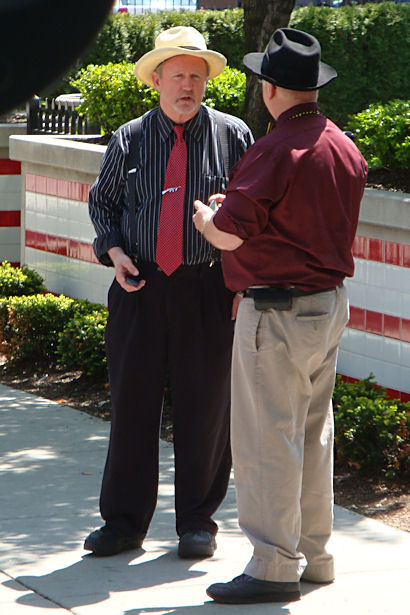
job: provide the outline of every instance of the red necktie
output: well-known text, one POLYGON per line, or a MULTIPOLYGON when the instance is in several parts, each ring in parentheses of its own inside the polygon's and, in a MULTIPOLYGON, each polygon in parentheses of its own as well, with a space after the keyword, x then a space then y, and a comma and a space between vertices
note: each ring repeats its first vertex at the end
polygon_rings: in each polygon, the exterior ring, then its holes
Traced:
POLYGON ((174 128, 177 138, 172 149, 168 160, 164 185, 158 231, 156 253, 156 262, 166 275, 171 275, 182 263, 183 226, 184 214, 184 204, 187 162, 187 148, 183 136, 184 126, 175 124, 174 128))

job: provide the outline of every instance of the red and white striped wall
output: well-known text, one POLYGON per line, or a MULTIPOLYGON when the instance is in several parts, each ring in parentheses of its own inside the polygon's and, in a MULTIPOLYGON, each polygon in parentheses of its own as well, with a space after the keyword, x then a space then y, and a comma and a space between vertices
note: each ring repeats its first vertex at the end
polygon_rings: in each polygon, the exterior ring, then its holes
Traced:
MULTIPOLYGON (((366 189, 363 197, 357 237, 354 244, 354 253, 356 268, 354 278, 346 280, 351 309, 351 317, 341 342, 337 371, 347 378, 356 379, 367 378, 371 372, 375 375, 375 381, 390 390, 391 394, 404 400, 410 399, 410 197, 406 194, 366 189)), ((113 269, 104 267, 97 263, 92 250, 92 243, 95 233, 89 220, 87 200, 89 189, 98 173, 105 147, 46 136, 12 135, 9 140, 10 158, 22 162, 22 189, 25 193, 25 203, 22 215, 25 243, 22 260, 43 275, 47 289, 53 292, 106 304, 108 289, 114 274, 113 269)))
MULTIPOLYGON (((388 388, 391 395, 406 400, 410 399, 410 245, 362 236, 357 236, 354 243, 355 277, 346 281, 350 302, 350 320, 342 339, 338 362, 338 373, 354 379, 365 378, 372 372, 377 383, 388 388)), ((82 297, 100 303, 106 304, 108 287, 113 277, 113 270, 98 265, 91 245, 95 234, 89 219, 87 202, 90 184, 27 173, 25 177, 25 262, 44 276, 48 290, 75 297, 82 297)))
POLYGON ((410 245, 381 239, 375 239, 363 236, 357 236, 354 243, 355 273, 353 278, 346 280, 350 303, 350 320, 343 336, 339 352, 338 372, 346 376, 357 378, 367 378, 372 371, 377 383, 388 388, 393 396, 400 397, 404 401, 410 400, 410 245))
POLYGON ((0 158, 0 262, 6 260, 15 265, 20 265, 21 233, 20 229, 21 215, 21 163, 7 158, 0 158))
POLYGON ((95 233, 88 216, 88 196, 90 185, 65 179, 58 179, 27 172, 25 176, 25 262, 41 274, 48 290, 79 298, 86 298, 94 302, 105 304, 107 300, 107 289, 113 278, 113 269, 104 267, 99 264, 93 252, 92 243, 95 233))

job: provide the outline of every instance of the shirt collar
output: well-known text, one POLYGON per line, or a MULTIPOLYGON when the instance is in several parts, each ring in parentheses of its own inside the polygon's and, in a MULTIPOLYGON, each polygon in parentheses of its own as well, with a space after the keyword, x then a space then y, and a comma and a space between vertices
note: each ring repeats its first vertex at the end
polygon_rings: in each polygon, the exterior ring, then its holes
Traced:
MULTIPOLYGON (((205 114, 206 112, 204 107, 202 104, 198 113, 191 119, 184 123, 184 131, 189 132, 194 138, 198 140, 201 138, 205 114)), ((158 126, 161 137, 165 141, 174 130, 174 123, 159 106, 158 117, 158 126)))
POLYGON ((296 105, 288 109, 281 114, 277 119, 276 126, 280 126, 288 120, 299 114, 301 114, 300 117, 306 116, 307 117, 315 117, 314 111, 320 112, 320 108, 316 102, 309 102, 296 105))

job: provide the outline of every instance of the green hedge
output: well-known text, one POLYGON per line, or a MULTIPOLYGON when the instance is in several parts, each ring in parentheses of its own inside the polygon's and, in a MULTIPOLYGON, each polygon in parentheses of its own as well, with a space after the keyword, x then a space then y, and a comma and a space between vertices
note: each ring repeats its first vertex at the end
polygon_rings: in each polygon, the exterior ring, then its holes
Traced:
POLYGON ((372 474, 384 474, 388 479, 400 476, 410 476, 410 402, 405 403, 387 398, 385 389, 374 384, 374 376, 370 375, 367 379, 352 383, 346 383, 338 376, 333 397, 335 421, 335 435, 336 457, 337 462, 346 464, 352 468, 372 474))
POLYGON ((0 345, 9 362, 14 364, 26 361, 56 363, 69 368, 83 369, 87 373, 97 373, 105 370, 105 361, 104 342, 101 338, 101 321, 105 327, 107 309, 84 300, 77 300, 60 295, 56 296, 50 293, 25 296, 13 296, 0 298, 0 345), (95 366, 97 354, 101 358, 102 364, 101 369, 95 366), (68 336, 64 336, 62 332, 68 332, 68 336), (97 342, 98 349, 92 347, 97 342))
POLYGON ((155 13, 148 12, 141 15, 135 16, 125 13, 110 15, 91 48, 87 54, 83 56, 57 86, 56 94, 73 91, 71 84, 78 71, 90 64, 102 64, 126 62, 133 63, 145 53, 153 48, 156 36, 163 30, 177 25, 192 26, 202 33, 207 43, 208 48, 222 53, 228 60, 228 65, 234 68, 243 69, 242 59, 244 54, 243 9, 234 9, 219 11, 210 10, 196 11, 162 11, 155 13))
POLYGON ((349 119, 348 127, 356 136, 356 143, 369 164, 369 168, 385 167, 391 169, 410 169, 410 101, 395 100, 385 104, 371 104, 368 108, 349 119))
MULTIPOLYGON (((157 91, 145 85, 134 77, 132 63, 123 62, 118 64, 111 63, 103 66, 91 65, 81 70, 78 77, 74 82, 75 86, 81 93, 84 102, 79 108, 80 112, 88 116, 91 122, 101 126, 103 132, 109 134, 113 132, 121 125, 133 118, 139 116, 158 105, 159 95, 157 91)), ((209 81, 204 98, 205 104, 239 117, 243 112, 245 97, 245 75, 240 71, 226 67, 220 75, 209 81)))
POLYGON ((29 296, 18 296, 0 299, 0 340, 3 349, 9 361, 13 363, 24 360, 32 360, 37 361, 54 359, 58 341, 58 334, 72 315, 74 310, 74 300, 66 297, 57 297, 51 294, 37 294, 29 296))
MULTIPOLYGON (((309 6, 295 9, 291 15, 290 26, 307 31, 317 37, 321 44, 323 59, 337 69, 339 77, 320 92, 320 105, 329 117, 341 127, 345 127, 349 116, 362 110, 372 103, 384 103, 397 98, 406 99, 410 97, 409 75, 409 29, 410 5, 390 2, 355 6, 347 6, 336 9, 309 6)), ((153 48, 155 38, 163 29, 176 25, 192 25, 202 32, 210 48, 223 53, 227 58, 229 67, 243 70, 242 58, 244 54, 243 9, 221 11, 169 11, 132 16, 128 14, 117 14, 110 17, 98 36, 96 42, 88 55, 81 60, 73 71, 59 86, 59 92, 77 89, 73 75, 77 75, 79 68, 91 64, 132 63, 144 53, 153 48)))
POLYGON ((133 16, 128 14, 116 14, 109 17, 105 26, 100 32, 92 49, 83 60, 83 64, 103 64, 123 61, 134 62, 145 53, 153 48, 156 36, 162 31, 174 26, 192 26, 202 33, 207 43, 208 48, 219 52, 226 56, 231 67, 242 68, 242 60, 244 53, 243 9, 233 9, 220 11, 207 10, 199 11, 164 11, 133 16))
POLYGON ((26 265, 22 265, 21 268, 12 266, 7 260, 0 263, 0 297, 30 295, 42 292, 44 289, 42 277, 38 273, 31 269, 26 265))
POLYGON ((84 101, 78 110, 86 115, 95 124, 101 126, 103 133, 112 133, 121 125, 143 114, 148 110, 158 105, 159 95, 157 91, 145 85, 134 77, 132 63, 123 62, 116 64, 111 63, 102 66, 96 65, 91 65, 81 70, 78 77, 73 83, 81 94, 84 101))
POLYGON ((372 102, 384 103, 397 98, 406 99, 410 97, 409 51, 410 47, 409 34, 410 5, 386 2, 378 4, 366 4, 359 6, 345 6, 336 10, 326 7, 303 7, 293 12, 290 21, 291 27, 307 31, 318 38, 321 44, 323 61, 336 68, 339 77, 320 91, 320 105, 329 117, 343 128, 346 124, 349 116, 364 109, 372 102))
POLYGON ((102 306, 93 305, 91 313, 83 313, 79 312, 68 321, 64 327, 63 331, 58 334, 58 344, 56 352, 56 359, 59 366, 66 369, 80 370, 88 376, 100 376, 106 374, 107 365, 105 349, 105 330, 108 313, 106 308, 102 306))

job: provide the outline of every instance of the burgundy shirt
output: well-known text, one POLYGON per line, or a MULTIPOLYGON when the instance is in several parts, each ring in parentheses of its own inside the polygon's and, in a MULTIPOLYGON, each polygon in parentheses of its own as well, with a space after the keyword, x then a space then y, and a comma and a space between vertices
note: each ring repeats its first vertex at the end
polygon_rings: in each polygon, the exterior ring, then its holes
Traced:
POLYGON ((251 146, 232 170, 225 200, 213 219, 216 228, 242 238, 245 242, 235 251, 223 251, 222 261, 225 283, 231 290, 236 291, 255 285, 292 286, 305 290, 316 290, 336 286, 347 276, 353 276, 354 264, 351 250, 357 227, 360 206, 367 175, 367 164, 354 143, 336 125, 320 114, 316 103, 308 103, 295 106, 281 114, 274 130, 251 146))

